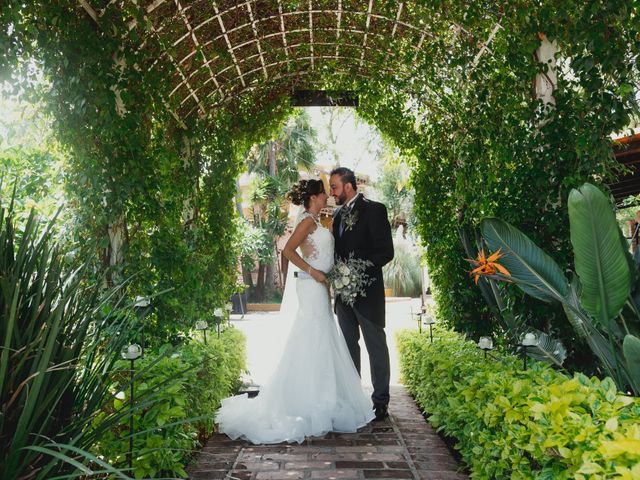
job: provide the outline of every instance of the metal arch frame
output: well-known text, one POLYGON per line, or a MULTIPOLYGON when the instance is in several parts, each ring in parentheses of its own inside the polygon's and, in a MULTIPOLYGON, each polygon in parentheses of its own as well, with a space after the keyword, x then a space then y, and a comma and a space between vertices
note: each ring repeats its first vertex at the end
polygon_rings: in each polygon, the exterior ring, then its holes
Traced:
MULTIPOLYGON (((228 33, 226 30, 224 23, 217 7, 217 4, 214 0, 213 6, 220 28, 233 62, 235 64, 238 75, 242 84, 245 85, 245 84, 242 72, 239 67, 237 60, 232 47, 233 47, 229 39, 228 33)), ((177 45, 174 42, 173 46, 177 45)))
MULTIPOLYGON (((272 85, 292 77, 313 75, 318 71, 294 71, 279 75, 270 77, 269 82, 263 84, 251 85, 225 97, 222 101, 215 103, 205 105, 211 110, 215 109, 234 99, 239 98, 249 91, 255 90, 272 85)), ((349 70, 341 69, 335 71, 337 74, 366 78, 371 78, 349 70)), ((185 118, 190 116, 198 108, 195 106, 185 114, 185 118)), ((319 80, 310 83, 313 84, 322 82, 319 80)))
MULTIPOLYGON (((371 18, 380 19, 394 24, 394 27, 401 25, 426 36, 434 37, 434 35, 426 30, 417 27, 411 24, 399 20, 399 15, 396 19, 392 19, 383 15, 373 13, 358 11, 330 9, 317 9, 313 10, 299 10, 275 14, 255 19, 256 24, 272 20, 279 19, 291 16, 315 14, 338 14, 367 15, 371 18)), ((215 15, 211 16, 194 27, 193 30, 197 31, 226 13, 236 9, 251 2, 255 2, 258 0, 249 0, 231 9, 224 11, 220 11, 215 15)), ((251 27, 253 22, 247 22, 226 31, 230 34, 242 29, 251 27)), ((187 33, 175 40, 171 46, 175 46, 188 38, 189 34, 187 33)), ((157 29, 159 34, 165 27, 157 29)), ((185 13, 189 8, 185 8, 185 13)), ((222 38, 220 36, 215 39, 222 38)))
MULTIPOLYGON (((288 12, 281 15, 273 15, 255 20, 256 25, 262 22, 281 18, 281 28, 280 32, 274 32, 260 37, 259 40, 264 40, 274 36, 307 31, 307 29, 282 30, 285 16, 305 14, 309 12, 288 12)), ((408 27, 418 32, 424 33, 424 31, 397 20, 392 20, 386 17, 372 14, 371 18, 380 18, 395 24, 392 33, 392 38, 394 38, 398 23, 408 27)), ((337 40, 339 40, 341 30, 349 32, 366 34, 364 30, 350 29, 342 29, 339 23, 334 30, 338 31, 337 40)), ((202 44, 203 48, 224 38, 224 34, 221 34, 202 44)), ((250 27, 252 23, 246 23, 226 31, 227 35, 244 28, 250 27)), ((233 46, 233 50, 237 49, 255 42, 257 40, 249 40, 233 46)), ((218 16, 213 16, 192 29, 196 31, 201 27, 209 23, 218 16)), ((180 44, 188 35, 188 33, 173 42, 171 46, 174 47, 180 44)), ((181 64, 192 56, 196 54, 196 50, 190 53, 178 62, 181 64)), ((318 10, 313 13, 325 12, 330 13, 336 13, 336 10, 318 10)), ((365 14, 364 12, 340 11, 340 13, 359 14, 365 14)), ((329 27, 322 27, 322 29, 315 29, 319 31, 329 30, 329 27)), ((371 35, 384 36, 378 33, 368 32, 371 35)), ((425 35, 433 37, 433 35, 426 33, 425 35)))
MULTIPOLYGON (((387 36, 370 30, 371 19, 376 18, 393 24, 391 39, 395 39, 396 32, 399 25, 421 34, 418 44, 411 47, 415 50, 414 64, 425 38, 433 35, 428 30, 419 28, 405 21, 400 20, 404 2, 400 3, 394 19, 382 14, 373 13, 373 0, 369 0, 367 11, 344 10, 340 0, 337 8, 313 8, 313 0, 308 0, 308 9, 300 9, 288 12, 283 12, 281 0, 277 0, 278 12, 273 14, 258 18, 254 16, 252 6, 257 6, 257 0, 249 0, 221 10, 214 0, 212 4, 215 13, 192 27, 185 13, 192 6, 181 8, 179 0, 175 0, 179 15, 168 16, 167 21, 156 30, 156 35, 165 28, 175 24, 176 16, 181 16, 188 32, 172 42, 171 47, 176 47, 191 37, 196 48, 176 62, 167 49, 162 53, 170 59, 180 76, 180 80, 170 93, 170 98, 185 85, 190 93, 179 102, 182 107, 191 97, 199 103, 197 95, 207 85, 213 81, 215 88, 206 98, 218 94, 224 98, 225 86, 240 83, 246 88, 245 76, 255 73, 256 69, 246 72, 242 72, 241 65, 259 56, 265 80, 269 78, 268 67, 283 65, 280 61, 267 64, 261 42, 277 36, 282 37, 287 69, 290 73, 292 62, 309 61, 314 71, 316 58, 326 60, 332 59, 339 60, 354 59, 339 54, 340 38, 344 32, 362 35, 362 44, 358 45, 351 43, 343 45, 361 49, 359 66, 376 64, 365 60, 367 51, 371 50, 367 44, 369 37, 387 38, 387 36), (222 69, 214 73, 211 65, 222 57, 220 54, 208 60, 202 49, 223 39, 233 62, 224 65, 222 69), (336 55, 332 56, 325 55, 315 56, 314 45, 331 45, 331 42, 317 42, 314 36, 314 30, 318 32, 336 32, 336 55), (217 20, 222 33, 203 43, 197 42, 196 31, 217 20), (224 15, 245 8, 250 21, 242 23, 227 30, 223 20, 224 15), (364 29, 342 27, 342 14, 357 16, 366 15, 366 24, 364 29), (313 15, 336 15, 337 23, 335 27, 326 27, 314 28, 313 15), (286 30, 285 19, 308 15, 309 27, 292 30, 286 30), (270 31, 265 35, 258 35, 258 24, 279 19, 280 31, 270 31), (230 34, 250 27, 253 37, 233 45, 230 39, 230 34), (183 72, 181 68, 187 60, 196 55, 198 51, 202 52, 203 62, 191 71, 183 72), (191 79, 202 71, 202 66, 208 69, 210 78, 194 89, 190 84, 191 79), (302 42, 292 45, 287 41, 287 34, 309 33, 309 43, 302 42), (258 54, 242 57, 236 55, 237 49, 256 44, 258 54), (308 45, 312 51, 310 56, 293 58, 291 51, 295 48, 308 45), (231 68, 236 68, 237 76, 221 85, 220 76, 231 68)), ((168 0, 156 0, 145 9, 149 14, 168 0)), ((392 52, 388 48, 385 54, 385 64, 392 52)))
MULTIPOLYGON (((194 31, 187 17, 181 4, 180 0, 174 0, 176 6, 187 28, 191 35, 192 40, 195 47, 194 52, 200 51, 204 61, 204 65, 208 68, 210 76, 217 88, 219 88, 219 84, 216 77, 204 52, 204 50, 200 49, 200 44, 194 31)), ((196 93, 198 89, 197 88, 193 91, 196 93)), ((190 79, 191 75, 186 78, 190 79)), ((180 62, 179 65, 183 65, 180 62)))
MULTIPOLYGON (((376 66, 380 63, 366 60, 369 37, 376 36, 396 42, 398 26, 402 26, 408 29, 407 35, 401 35, 414 45, 407 46, 415 50, 412 62, 415 66, 425 39, 435 35, 426 27, 419 27, 401 18, 407 0, 399 1, 394 20, 386 9, 381 13, 374 13, 373 0, 369 0, 366 11, 343 10, 343 0, 338 0, 336 8, 314 8, 313 0, 308 0, 293 11, 284 11, 282 0, 274 0, 273 7, 268 9, 268 15, 260 18, 253 14, 259 6, 259 0, 245 0, 220 10, 214 0, 210 4, 214 12, 204 7, 203 20, 193 26, 186 13, 194 6, 183 6, 180 0, 150 0, 149 4, 143 7, 149 17, 162 5, 175 2, 176 12, 171 11, 162 16, 156 15, 159 22, 157 29, 152 24, 148 34, 161 40, 160 34, 163 30, 177 26, 183 21, 187 31, 165 47, 160 40, 161 51, 151 68, 163 57, 167 58, 178 76, 179 82, 169 95, 170 98, 185 85, 190 93, 180 101, 181 107, 192 97, 196 105, 190 110, 189 115, 198 108, 203 116, 208 113, 205 108, 210 108, 209 102, 202 102, 218 94, 222 96, 214 106, 225 103, 224 91, 234 92, 241 83, 240 93, 275 83, 269 77, 268 68, 286 64, 288 75, 274 75, 274 79, 282 80, 295 76, 308 76, 314 71, 316 60, 344 60, 347 65, 355 66, 356 58, 339 54, 340 42, 343 32, 362 34, 362 45, 348 43, 344 46, 361 48, 359 63, 361 69, 365 64, 376 66), (216 55, 209 60, 202 48, 218 41, 224 38, 232 63, 220 62, 223 69, 214 74, 213 64, 221 58, 226 59, 226 55, 216 55), (261 42, 276 36, 281 36, 286 61, 269 62, 261 42), (332 42, 319 42, 315 33, 336 31, 335 55, 315 55, 315 45, 332 45, 332 42), (211 40, 201 44, 196 33, 203 27, 217 20, 222 33, 211 40), (370 30, 370 25, 373 18, 393 23, 390 37, 370 30), (284 19, 302 16, 308 16, 308 27, 288 31, 284 19), (335 27, 314 28, 314 15, 336 15, 335 27), (172 48, 182 44, 189 37, 193 43, 191 51, 178 61, 171 52, 172 48), (366 26, 361 30, 358 20, 354 18, 353 28, 343 28, 343 14, 355 17, 366 15, 366 26), (309 41, 291 45, 286 36, 295 33, 309 33, 309 41), (265 84, 258 84, 255 79, 248 86, 244 76, 252 75, 261 68, 264 74, 265 84), (259 35, 258 25, 275 20, 279 22, 279 29, 269 28, 267 35, 259 35), (195 88, 190 83, 195 75, 202 73, 204 67, 208 70, 209 78, 195 88), (292 58, 291 50, 304 45, 310 46, 311 55, 292 58), (237 50, 254 43, 259 53, 242 57, 236 54, 237 50), (238 11, 242 12, 234 20, 234 28, 227 30, 222 17, 238 11), (240 65, 260 57, 260 67, 243 73, 240 65), (235 45, 231 43, 230 34, 248 28, 254 33, 252 37, 242 34, 235 45), (291 71, 291 63, 311 62, 311 71, 291 71), (184 63, 199 51, 202 56, 202 62, 185 68, 184 63), (234 66, 238 75, 224 82, 218 77, 234 66), (203 97, 197 97, 203 88, 213 82, 216 88, 203 97), (420 35, 416 46, 416 32, 420 35), (306 2, 308 9, 302 7, 306 2)), ((501 27, 502 14, 498 14, 498 18, 484 42, 478 44, 478 50, 470 65, 471 70, 475 69, 484 55, 491 52, 490 46, 501 27)), ((115 1, 111 0, 99 10, 93 9, 89 0, 77 0, 81 6, 96 24, 100 24, 101 17, 115 1)), ((460 31, 474 37, 460 25, 453 24, 456 28, 455 39, 460 31)), ((392 48, 386 48, 383 65, 393 53, 392 48)), ((361 77, 370 78, 374 77, 367 71, 354 73, 361 77)), ((137 26, 136 20, 129 20, 128 25, 131 30, 137 26)), ((335 71, 340 74, 346 73, 341 64, 335 71)), ((143 41, 138 48, 143 50, 147 42, 143 41)), ((411 64, 402 65, 411 71, 411 64)))
MULTIPOLYGON (((230 68, 234 68, 235 64, 226 65, 224 69, 217 71, 214 75, 216 76, 222 74, 230 68)), ((187 83, 183 80, 173 89, 169 95, 170 97, 181 87, 187 83)), ((254 40, 249 40, 232 48, 236 49, 241 48, 247 45, 254 43, 254 40)), ((365 32, 360 30, 346 29, 341 30, 349 33, 364 34, 365 32)), ((279 32, 273 32, 262 37, 264 39, 275 37, 282 34, 279 32)), ((189 58, 197 52, 193 51, 177 63, 182 64, 188 58, 189 58)), ((331 31, 336 29, 332 27, 321 27, 316 31, 331 31)), ((307 29, 290 30, 289 33, 306 33, 307 29)), ((186 80, 190 79, 200 71, 196 69, 187 76, 186 80)), ((381 33, 369 32, 369 35, 382 38, 385 38, 381 33)), ((307 44, 302 42, 295 45, 289 45, 287 50, 307 44)), ((238 63, 243 63, 250 58, 254 58, 258 55, 253 55, 239 60, 238 63)), ((341 44, 345 46, 353 46, 361 49, 363 45, 350 44, 341 44)), ((201 45, 203 47, 217 40, 222 37, 215 37, 217 38, 201 45)), ((220 58, 219 55, 209 60, 209 64, 220 58)), ((320 43, 316 42, 316 45, 325 44, 330 45, 329 41, 320 43)), ((384 64, 387 60, 391 49, 388 49, 384 64)), ((418 47, 414 45, 412 48, 418 53, 418 47)), ((365 47, 369 50, 373 50, 371 47, 365 47)), ((291 55, 288 54, 289 59, 291 60, 291 55)))
MULTIPOLYGON (((332 55, 317 56, 317 55, 313 57, 317 60, 343 60, 359 62, 362 60, 354 57, 344 56, 336 57, 332 55)), ((297 57, 293 59, 283 60, 271 63, 267 65, 267 68, 274 66, 282 65, 288 62, 299 62, 312 60, 310 55, 305 57, 297 57)), ((226 97, 220 90, 213 90, 203 97, 204 100, 208 99, 219 93, 220 93, 223 98, 226 97)), ((180 102, 179 107, 185 104, 192 95, 188 95, 180 102)), ((245 73, 246 76, 260 70, 261 66, 245 73)), ((364 63, 376 66, 379 65, 375 62, 364 60, 364 63)), ((309 73, 302 70, 296 71, 291 75, 306 73, 305 74, 309 73)), ((382 71, 389 72, 393 72, 395 71, 388 68, 381 68, 382 71)), ((224 85, 237 85, 237 82, 229 81, 224 85)), ((204 86, 208 81, 201 85, 198 89, 204 86)), ((372 78, 368 76, 358 75, 367 78, 372 78)), ((245 84, 243 87, 248 88, 245 84)), ((229 88, 233 90, 233 86, 229 88)))
MULTIPOLYGON (((249 61, 259 56, 259 54, 255 54, 250 56, 242 58, 239 62, 241 64, 249 61)), ((231 63, 221 70, 217 71, 215 75, 220 75, 234 67, 231 63)), ((211 82, 211 79, 208 79, 195 89, 194 92, 197 93, 205 86, 211 82)), ((307 41, 288 46, 293 50, 295 48, 308 45, 307 41)), ((176 91, 185 84, 181 81, 169 95, 170 99, 176 91)), ((321 46, 328 46, 333 45, 333 43, 327 42, 316 42, 316 45, 321 46)), ((348 43, 341 46, 347 46, 361 48, 361 45, 348 43)), ((294 62, 299 58, 294 56, 287 59, 287 63, 294 62)), ((184 104, 191 95, 187 95, 180 103, 180 105, 184 104)), ((191 73, 187 79, 189 79, 200 71, 196 70, 191 73)), ((328 56, 323 56, 324 59, 331 58, 339 59, 342 57, 328 56)), ((366 47, 366 50, 370 51, 374 51, 375 49, 371 47, 366 47)), ((393 53, 393 51, 388 48, 387 53, 393 53)), ((222 88, 216 83, 216 89, 222 88)), ((361 67, 364 62, 361 57, 361 67)), ((245 75, 254 71, 253 69, 251 72, 246 72, 245 75)), ((267 66, 271 66, 274 64, 269 64, 267 66)))

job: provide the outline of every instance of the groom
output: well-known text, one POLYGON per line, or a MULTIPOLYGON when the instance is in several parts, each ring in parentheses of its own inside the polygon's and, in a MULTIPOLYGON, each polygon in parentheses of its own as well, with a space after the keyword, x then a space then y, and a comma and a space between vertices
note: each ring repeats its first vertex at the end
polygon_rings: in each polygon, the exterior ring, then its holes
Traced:
POLYGON ((376 419, 380 420, 388 416, 390 366, 385 331, 385 305, 382 267, 393 259, 394 253, 390 226, 387 216, 386 207, 382 204, 365 198, 357 192, 355 173, 347 168, 341 167, 333 170, 330 175, 330 193, 340 207, 334 216, 333 233, 335 240, 335 256, 340 259, 347 259, 352 252, 354 257, 371 261, 374 266, 367 268, 367 273, 374 281, 366 290, 366 297, 359 297, 352 307, 342 302, 339 295, 336 299, 335 308, 339 323, 358 373, 360 373, 360 348, 358 342, 361 330, 370 359, 371 376, 374 390, 372 396, 376 419))

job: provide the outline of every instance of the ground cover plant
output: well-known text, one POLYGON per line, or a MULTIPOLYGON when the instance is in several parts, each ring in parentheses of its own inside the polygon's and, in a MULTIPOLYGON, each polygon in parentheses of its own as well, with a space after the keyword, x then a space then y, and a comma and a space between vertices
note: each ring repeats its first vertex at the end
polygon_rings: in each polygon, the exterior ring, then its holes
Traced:
POLYGON ((600 379, 579 374, 569 376, 555 370, 545 363, 535 362, 524 372, 522 358, 498 352, 493 358, 486 359, 475 343, 452 331, 438 327, 432 344, 428 335, 412 331, 401 332, 398 337, 403 381, 427 415, 432 424, 456 440, 456 447, 471 470, 471 477, 478 479, 604 479, 616 478, 632 480, 640 475, 640 399, 619 392, 612 378, 600 379))
MULTIPOLYGON (((245 370, 244 336, 235 328, 226 328, 219 337, 208 338, 207 345, 200 339, 187 342, 176 347, 168 345, 145 353, 144 358, 136 362, 137 372, 134 377, 134 433, 132 475, 137 478, 188 477, 185 468, 197 450, 214 431, 214 415, 222 399, 234 393, 240 385, 240 376, 245 370)), ((112 375, 113 381, 110 386, 111 397, 103 405, 98 420, 118 412, 126 414, 119 423, 103 435, 92 451, 97 455, 123 470, 127 470, 130 433, 129 429, 130 367, 128 362, 122 361, 116 364, 112 375)))

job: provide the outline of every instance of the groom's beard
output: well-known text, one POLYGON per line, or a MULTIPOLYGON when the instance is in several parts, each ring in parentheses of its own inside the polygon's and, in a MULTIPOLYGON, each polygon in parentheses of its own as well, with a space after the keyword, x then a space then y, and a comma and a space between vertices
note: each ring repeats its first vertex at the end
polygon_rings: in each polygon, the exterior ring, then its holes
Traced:
POLYGON ((343 205, 347 202, 346 193, 343 192, 342 194, 337 197, 336 202, 338 206, 342 206, 343 205))

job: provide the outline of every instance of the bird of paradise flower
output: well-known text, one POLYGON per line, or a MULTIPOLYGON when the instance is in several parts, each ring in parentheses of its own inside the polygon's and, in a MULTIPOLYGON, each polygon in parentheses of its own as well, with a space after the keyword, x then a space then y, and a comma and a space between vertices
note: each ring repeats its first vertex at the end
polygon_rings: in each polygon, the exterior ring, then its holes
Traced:
POLYGON ((508 277, 512 276, 511 275, 508 270, 496 261, 507 254, 501 253, 500 249, 487 257, 484 252, 484 248, 482 248, 476 259, 466 259, 471 263, 477 267, 470 271, 471 276, 475 277, 475 283, 477 284, 480 277, 494 275, 500 273, 508 277))

